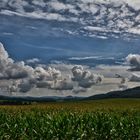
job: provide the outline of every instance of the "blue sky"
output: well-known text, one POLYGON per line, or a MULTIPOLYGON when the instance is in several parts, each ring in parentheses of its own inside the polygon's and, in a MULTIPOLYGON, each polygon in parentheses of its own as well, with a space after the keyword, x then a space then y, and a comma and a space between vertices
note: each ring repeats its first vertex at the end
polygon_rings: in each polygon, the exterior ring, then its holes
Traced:
POLYGON ((5 45, 11 54, 16 59, 26 59, 30 57, 40 57, 47 60, 52 58, 53 59, 60 57, 81 56, 104 55, 111 56, 111 55, 115 56, 119 55, 124 57, 130 53, 135 53, 139 51, 140 20, 140 4, 139 0, 134 1, 130 0, 121 1, 115 0, 106 1, 102 0, 88 0, 68 1, 70 0, 65 1, 53 0, 46 2, 42 0, 35 1, 19 0, 2 0, 0 3, 0 16, 1 20, 0 25, 0 41, 5 44, 5 45), (13 53, 16 52, 21 52, 23 53, 13 53), (34 49, 34 51, 30 50, 34 49))
POLYGON ((4 80, 11 80, 6 84, 10 84, 12 88, 17 92, 24 90, 30 91, 29 95, 33 93, 37 94, 41 92, 36 91, 32 92, 32 89, 37 90, 39 85, 46 89, 40 89, 44 96, 47 87, 49 95, 57 95, 58 91, 56 90, 67 90, 67 91, 59 93, 62 96, 74 94, 77 91, 83 96, 100 93, 104 91, 120 90, 120 79, 115 78, 115 73, 119 73, 126 78, 126 83, 124 83, 123 88, 130 88, 139 85, 139 70, 140 58, 139 54, 140 50, 140 1, 138 0, 90 0, 51 0, 47 1, 43 0, 0 0, 0 39, 1 45, 0 50, 3 54, 0 54, 1 69, 0 76, 0 85, 6 81, 4 80), (128 71, 131 67, 138 70, 137 72, 128 71), (97 83, 104 78, 103 83, 97 83), (75 65, 82 65, 79 67, 75 67, 75 65), (56 80, 52 75, 57 76, 56 80), (134 82, 130 82, 132 78, 134 82), (113 82, 117 80, 117 84, 113 82), (75 68, 74 71, 71 70, 75 68))

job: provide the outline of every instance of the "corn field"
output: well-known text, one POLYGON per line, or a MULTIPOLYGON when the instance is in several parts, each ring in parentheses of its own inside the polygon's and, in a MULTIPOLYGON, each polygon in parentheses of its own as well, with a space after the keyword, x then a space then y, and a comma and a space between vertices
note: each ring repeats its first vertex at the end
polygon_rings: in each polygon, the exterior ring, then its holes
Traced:
POLYGON ((30 105, 12 105, 14 106, 6 105, 0 106, 0 140, 140 140, 140 100, 136 99, 130 100, 132 99, 117 99, 115 100, 107 100, 93 101, 77 102, 43 103, 44 104, 39 103, 30 105))

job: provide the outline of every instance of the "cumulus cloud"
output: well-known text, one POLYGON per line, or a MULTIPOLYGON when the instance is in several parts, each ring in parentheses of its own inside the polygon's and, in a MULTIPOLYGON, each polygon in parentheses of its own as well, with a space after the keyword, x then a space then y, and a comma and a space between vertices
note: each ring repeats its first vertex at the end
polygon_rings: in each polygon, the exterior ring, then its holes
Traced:
POLYGON ((18 86, 17 88, 19 89, 16 89, 20 92, 27 92, 31 90, 34 86, 34 83, 31 82, 30 79, 25 79, 21 80, 21 81, 18 86))
POLYGON ((60 90, 72 90, 73 88, 73 83, 72 82, 67 80, 68 79, 62 79, 64 80, 60 80, 54 83, 54 86, 50 87, 53 89, 60 90))
POLYGON ((91 73, 90 71, 86 70, 84 70, 82 66, 74 66, 72 69, 73 78, 72 79, 73 81, 77 81, 80 87, 88 88, 95 84, 101 83, 103 76, 91 73))
MULTIPOLYGON (((91 73, 89 70, 84 70, 86 69, 82 66, 71 66, 70 70, 66 69, 67 73, 63 74, 62 73, 63 70, 60 71, 53 67, 49 67, 42 65, 41 64, 34 67, 33 67, 28 64, 28 65, 23 61, 19 62, 15 62, 12 58, 10 58, 7 52, 2 44, 0 44, 0 80, 8 80, 13 82, 9 84, 9 91, 14 92, 27 92, 34 88, 45 88, 53 90, 70 90, 74 93, 77 94, 80 92, 86 92, 86 88, 90 88, 93 85, 101 83, 103 76, 96 74, 91 73), (73 69, 70 71, 71 67, 73 69), (71 74, 70 74, 72 71, 72 77, 71 74)), ((36 62, 37 61, 38 63, 38 59, 31 59, 33 60, 28 60, 28 63, 36 62)))
MULTIPOLYGON (((14 62, 14 60, 10 58, 7 52, 2 44, 0 42, 0 79, 14 80, 14 82, 12 86, 11 91, 15 91, 26 92, 33 88, 34 87, 45 87, 42 85, 46 85, 53 84, 56 81, 60 79, 61 79, 61 72, 58 70, 57 70, 54 68, 49 67, 46 69, 40 66, 38 66, 34 68, 30 66, 25 64, 23 61, 19 62, 14 62)), ((36 61, 38 59, 36 59, 32 61, 36 61)), ((50 86, 52 89, 52 85, 50 86)), ((49 86, 48 87, 49 89, 49 86)))
POLYGON ((137 70, 140 70, 140 55, 138 54, 129 54, 126 58, 127 63, 129 63, 132 67, 133 68, 137 70))
POLYGON ((9 57, 9 56, 7 52, 4 48, 2 44, 0 44, 0 79, 15 79, 27 77, 29 73, 30 74, 33 70, 33 68, 29 66, 26 66, 24 62, 16 62, 18 63, 14 62, 14 60, 10 58, 9 57))
MULTIPOLYGON (((70 77, 72 76, 68 74, 66 75, 62 75, 61 71, 56 69, 52 67, 49 67, 42 65, 41 64, 34 67, 33 67, 28 64, 28 65, 23 61, 19 62, 15 62, 12 58, 9 57, 8 52, 7 52, 2 44, 0 44, 0 80, 9 80, 13 82, 11 83, 9 83, 9 90, 12 92, 27 92, 31 90, 33 88, 46 88, 54 90, 73 90, 73 91, 74 92, 79 93, 80 91, 82 92, 86 91, 82 89, 78 90, 74 90, 75 84, 75 82, 78 82, 79 86, 82 87, 89 87, 96 83, 101 82, 101 80, 100 76, 91 74, 89 71, 85 71, 82 66, 76 66, 72 68, 73 76, 73 78, 70 77)), ((32 63, 40 61, 37 59, 30 59, 32 60, 27 60, 28 63, 32 63)))
POLYGON ((0 57, 1 63, 4 62, 4 61, 8 63, 12 62, 11 63, 14 61, 11 59, 10 59, 8 54, 7 51, 6 52, 2 43, 0 43, 0 57), (5 60, 6 60, 7 61, 5 61, 5 60))

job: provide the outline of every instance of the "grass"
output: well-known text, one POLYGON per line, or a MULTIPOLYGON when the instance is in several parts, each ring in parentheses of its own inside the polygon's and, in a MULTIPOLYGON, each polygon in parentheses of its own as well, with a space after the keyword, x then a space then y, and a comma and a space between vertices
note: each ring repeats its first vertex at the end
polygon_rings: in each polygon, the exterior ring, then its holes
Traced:
POLYGON ((19 106, 14 105, 10 106, 11 105, 4 105, 0 106, 0 140, 43 140, 103 140, 107 139, 114 140, 122 140, 120 139, 127 140, 135 140, 140 139, 140 99, 115 99, 111 100, 104 100, 90 101, 68 102, 50 103, 27 105, 21 106, 23 105, 17 105, 19 106))

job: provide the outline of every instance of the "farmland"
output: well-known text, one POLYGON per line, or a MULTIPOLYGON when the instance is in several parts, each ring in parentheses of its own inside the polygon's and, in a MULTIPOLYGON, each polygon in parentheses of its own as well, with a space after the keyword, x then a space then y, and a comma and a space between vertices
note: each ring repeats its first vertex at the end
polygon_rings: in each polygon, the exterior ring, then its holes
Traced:
POLYGON ((34 103, 27 105, 0 105, 0 140, 13 140, 17 139, 24 140, 55 140, 72 140, 99 139, 127 139, 125 140, 132 139, 140 139, 140 99, 108 99, 104 100, 84 101, 57 102, 39 103, 34 103))

